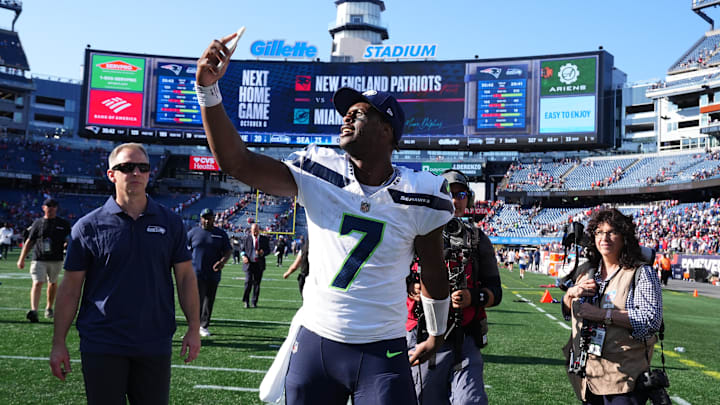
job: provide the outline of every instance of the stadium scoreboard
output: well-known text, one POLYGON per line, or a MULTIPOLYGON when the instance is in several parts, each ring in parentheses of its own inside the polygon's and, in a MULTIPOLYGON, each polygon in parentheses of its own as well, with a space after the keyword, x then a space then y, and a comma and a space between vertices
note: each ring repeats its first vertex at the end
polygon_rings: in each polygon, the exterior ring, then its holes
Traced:
MULTIPOLYGON (((491 60, 333 63, 323 62, 239 60, 231 62, 219 84, 225 110, 244 141, 255 146, 337 145, 342 118, 333 108, 332 95, 337 89, 348 86, 361 91, 374 89, 389 92, 398 99, 406 113, 405 130, 400 146, 407 149, 504 150, 544 150, 601 148, 612 146, 614 137, 612 83, 613 56, 604 51, 491 60)), ((207 144, 195 90, 196 59, 86 49, 82 97, 83 113, 81 136, 118 141, 178 144, 207 144)))

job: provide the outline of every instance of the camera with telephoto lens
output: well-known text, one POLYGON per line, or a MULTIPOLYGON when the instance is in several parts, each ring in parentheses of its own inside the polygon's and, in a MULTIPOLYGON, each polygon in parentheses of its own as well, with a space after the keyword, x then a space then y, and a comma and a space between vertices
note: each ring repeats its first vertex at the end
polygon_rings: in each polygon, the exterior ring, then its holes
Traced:
MULTIPOLYGON (((578 274, 579 260, 584 247, 589 245, 589 240, 584 231, 584 225, 579 222, 573 222, 565 226, 562 240, 562 244, 564 248, 564 255, 563 268, 565 268, 565 262, 568 257, 568 249, 575 249, 575 259, 573 269, 567 273, 564 277, 559 278, 556 282, 556 285, 563 291, 564 291, 573 286, 578 274)), ((580 271, 586 271, 583 267, 580 271)))
POLYGON ((580 353, 575 354, 572 348, 570 351, 570 358, 568 366, 568 372, 579 375, 580 377, 584 377, 587 363, 589 347, 592 337, 596 335, 597 324, 590 322, 583 322, 583 325, 580 331, 580 353))
POLYGON ((640 375, 636 383, 636 389, 641 390, 646 392, 653 405, 671 405, 671 401, 665 388, 670 386, 669 380, 664 370, 657 369, 646 371, 640 375))
POLYGON ((458 218, 452 218, 445 226, 443 230, 443 237, 447 243, 445 244, 451 249, 471 249, 473 245, 474 233, 471 225, 466 223, 458 218))

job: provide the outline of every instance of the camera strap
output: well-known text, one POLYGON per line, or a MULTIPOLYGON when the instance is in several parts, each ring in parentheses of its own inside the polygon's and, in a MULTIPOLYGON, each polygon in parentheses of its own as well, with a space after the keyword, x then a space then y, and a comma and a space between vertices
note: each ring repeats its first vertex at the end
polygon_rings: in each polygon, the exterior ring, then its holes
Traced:
MULTIPOLYGON (((664 331, 665 327, 664 322, 664 318, 661 322, 660 328, 657 333, 661 348, 661 359, 662 369, 665 373, 665 364, 664 347, 663 343, 664 339, 664 331)), ((633 290, 635 289, 639 281, 640 275, 640 270, 639 272, 640 267, 637 267, 634 274, 633 290)), ((644 341, 645 347, 645 352, 649 367, 650 365, 650 360, 649 351, 647 345, 647 340, 644 341)))
MULTIPOLYGON (((658 332, 658 337, 660 342, 661 350, 661 363, 663 372, 665 372, 665 364, 664 347, 663 343, 664 339, 664 319, 661 323, 661 324, 660 328, 658 332)), ((650 359, 648 347, 647 345, 647 341, 644 341, 645 347, 646 358, 647 358, 648 364, 650 367, 650 359)))

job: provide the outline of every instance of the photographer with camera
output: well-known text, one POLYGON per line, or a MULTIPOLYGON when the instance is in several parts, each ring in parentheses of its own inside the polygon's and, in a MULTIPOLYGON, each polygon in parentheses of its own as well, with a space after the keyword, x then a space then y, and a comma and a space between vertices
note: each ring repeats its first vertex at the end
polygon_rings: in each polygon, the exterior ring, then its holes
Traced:
POLYGON ((635 225, 630 217, 624 215, 616 209, 603 208, 592 214, 587 229, 587 254, 590 265, 582 266, 575 278, 574 286, 568 288, 563 300, 563 314, 572 318, 571 338, 563 350, 568 362, 568 376, 578 398, 585 404, 644 404, 650 396, 656 404, 656 396, 664 394, 667 398, 662 381, 647 381, 647 377, 658 371, 650 372, 650 364, 657 333, 661 328, 663 314, 661 288, 656 274, 646 262, 635 234, 635 225))
MULTIPOLYGON (((443 234, 445 241, 445 262, 448 268, 450 283, 451 311, 445 342, 433 359, 412 368, 413 377, 419 404, 486 404, 488 400, 484 389, 483 360, 479 349, 487 344, 487 319, 485 308, 498 305, 502 298, 501 283, 494 250, 489 239, 466 215, 466 208, 473 208, 473 195, 467 177, 459 171, 449 170, 442 174, 449 184, 455 210, 453 219, 446 225, 443 234)), ((409 276, 408 293, 408 320, 406 324, 408 344, 410 351, 428 335, 424 327, 424 317, 419 300, 419 274, 409 276)))

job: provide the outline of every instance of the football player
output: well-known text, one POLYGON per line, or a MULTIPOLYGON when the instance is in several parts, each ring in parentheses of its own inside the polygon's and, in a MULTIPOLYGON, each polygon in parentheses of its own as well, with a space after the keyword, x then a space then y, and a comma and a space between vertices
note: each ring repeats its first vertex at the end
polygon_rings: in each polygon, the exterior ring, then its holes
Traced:
POLYGON ((343 118, 339 140, 343 153, 313 145, 293 154, 284 162, 248 150, 224 110, 217 81, 225 74, 232 53, 226 46, 236 34, 211 42, 197 63, 196 89, 209 145, 222 170, 248 185, 274 195, 295 196, 306 209, 309 239, 314 240, 308 254, 313 270, 306 281, 300 329, 295 337, 285 381, 287 404, 346 404, 350 395, 354 404, 415 404, 415 395, 409 366, 426 360, 442 344, 448 313, 448 282, 442 256, 442 230, 454 211, 446 183, 442 177, 391 165, 391 155, 401 137, 405 120, 403 111, 396 99, 387 93, 372 90, 362 93, 350 88, 341 88, 334 94, 333 101, 336 110, 343 118), (405 277, 415 251, 419 255, 422 272, 422 301, 428 318, 430 338, 416 347, 409 357, 405 342, 405 277))

